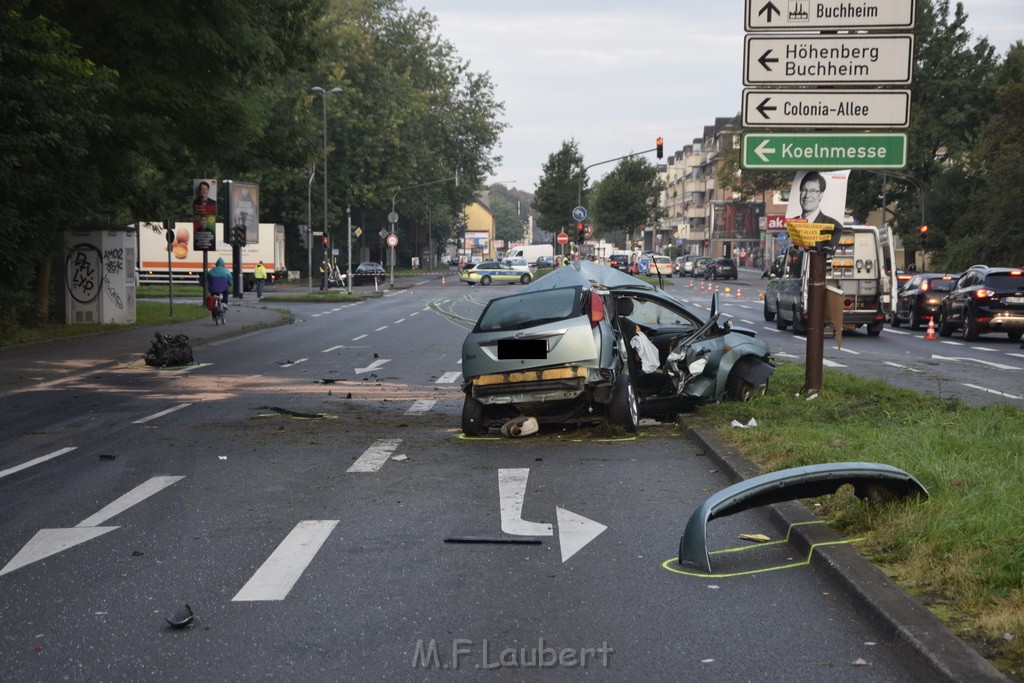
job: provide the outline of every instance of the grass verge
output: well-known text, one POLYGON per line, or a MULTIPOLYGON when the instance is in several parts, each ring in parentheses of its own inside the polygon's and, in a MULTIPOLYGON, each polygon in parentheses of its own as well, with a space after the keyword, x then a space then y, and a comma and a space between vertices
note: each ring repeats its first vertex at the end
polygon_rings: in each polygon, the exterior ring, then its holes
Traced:
POLYGON ((109 324, 69 325, 61 323, 53 323, 28 327, 16 327, 8 331, 0 340, 0 346, 82 336, 125 329, 125 327, 166 324, 199 319, 209 316, 209 312, 203 305, 195 304, 174 303, 172 316, 167 302, 151 301, 136 301, 136 322, 130 325, 109 324))
POLYGON ((917 478, 931 494, 923 504, 902 502, 880 505, 863 503, 848 493, 823 498, 818 513, 826 515, 839 534, 867 537, 858 547, 861 553, 932 610, 957 634, 974 644, 1004 672, 1020 677, 1024 662, 1024 411, 1012 406, 973 407, 895 387, 883 381, 865 379, 825 369, 822 394, 811 402, 796 396, 805 380, 804 364, 784 363, 775 371, 768 395, 747 403, 727 402, 706 406, 688 418, 691 424, 712 429, 766 472, 816 463, 854 461, 878 462, 901 468, 917 478), (728 426, 734 418, 744 425, 755 417, 757 429, 739 429, 728 426))

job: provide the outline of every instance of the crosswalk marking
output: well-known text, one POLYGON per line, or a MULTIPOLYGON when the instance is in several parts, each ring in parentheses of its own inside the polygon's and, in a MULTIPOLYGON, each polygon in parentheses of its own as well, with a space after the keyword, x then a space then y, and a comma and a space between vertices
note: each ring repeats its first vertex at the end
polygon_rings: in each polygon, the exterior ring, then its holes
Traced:
POLYGON ((407 411, 407 414, 413 415, 427 412, 436 404, 436 400, 416 400, 413 404, 407 411))
POLYGON ((435 383, 440 384, 452 384, 456 382, 461 375, 461 372, 457 371, 452 372, 447 372, 437 379, 435 383))

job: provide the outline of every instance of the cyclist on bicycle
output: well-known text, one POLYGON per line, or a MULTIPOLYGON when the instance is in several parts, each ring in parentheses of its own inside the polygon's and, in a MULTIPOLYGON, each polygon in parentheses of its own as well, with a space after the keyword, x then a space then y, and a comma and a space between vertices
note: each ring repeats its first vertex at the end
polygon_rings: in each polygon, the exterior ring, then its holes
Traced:
POLYGON ((233 282, 232 278, 232 274, 225 266, 224 258, 220 257, 216 262, 215 267, 211 268, 207 274, 208 288, 211 295, 220 295, 224 304, 227 304, 229 291, 233 282))

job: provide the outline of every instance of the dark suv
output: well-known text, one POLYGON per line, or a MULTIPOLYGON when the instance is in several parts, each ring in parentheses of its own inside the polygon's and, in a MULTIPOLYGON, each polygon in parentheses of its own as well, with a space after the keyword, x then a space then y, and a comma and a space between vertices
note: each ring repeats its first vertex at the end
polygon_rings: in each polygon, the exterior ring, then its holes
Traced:
POLYGON ((613 253, 609 258, 607 265, 618 270, 625 272, 628 270, 630 254, 626 253, 613 253))
POLYGON ((919 330, 929 319, 938 320, 942 300, 953 288, 959 274, 925 273, 917 273, 901 284, 890 321, 893 327, 898 327, 905 321, 912 330, 919 330))
POLYGON ((738 273, 735 261, 725 258, 719 258, 708 263, 703 275, 703 279, 711 279, 715 280, 722 279, 738 279, 738 273))
POLYGON ((977 264, 968 269, 956 282, 951 292, 943 299, 939 315, 938 334, 943 337, 950 337, 955 329, 962 329, 964 341, 975 341, 982 334, 993 332, 1006 332, 1012 340, 1019 340, 1024 334, 1024 269, 1014 268, 996 268, 977 264))

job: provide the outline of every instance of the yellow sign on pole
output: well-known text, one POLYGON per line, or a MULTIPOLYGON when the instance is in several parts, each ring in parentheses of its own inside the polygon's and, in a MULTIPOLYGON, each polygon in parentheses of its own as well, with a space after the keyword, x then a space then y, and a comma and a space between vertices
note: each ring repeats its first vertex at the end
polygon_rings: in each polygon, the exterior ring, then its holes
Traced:
POLYGON ((786 220, 785 225, 787 231, 793 244, 800 247, 809 249, 817 247, 831 239, 834 225, 825 223, 809 223, 804 220, 786 220))

